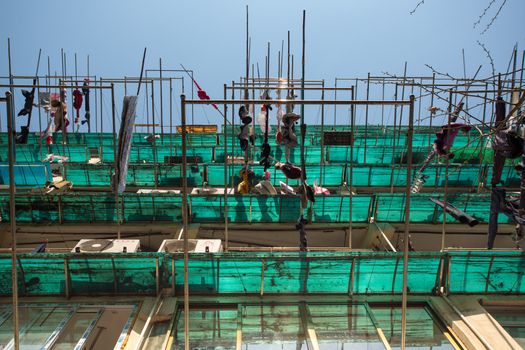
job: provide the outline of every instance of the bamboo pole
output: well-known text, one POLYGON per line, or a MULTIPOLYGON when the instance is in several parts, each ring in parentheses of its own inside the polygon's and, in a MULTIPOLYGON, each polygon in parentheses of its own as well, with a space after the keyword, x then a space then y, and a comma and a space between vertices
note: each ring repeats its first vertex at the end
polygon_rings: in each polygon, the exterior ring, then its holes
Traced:
POLYGON ((184 322, 185 344, 185 349, 190 350, 189 335, 189 292, 188 269, 188 260, 189 256, 188 251, 189 247, 188 240, 188 214, 187 191, 188 191, 187 184, 187 160, 186 137, 186 110, 185 95, 181 94, 181 117, 182 139, 182 213, 182 217, 184 237, 184 322))
POLYGON ((403 261, 403 276, 402 299, 402 321, 401 348, 404 350, 406 347, 406 332, 407 324, 406 320, 408 292, 407 284, 408 282, 408 261, 410 222, 410 200, 411 194, 410 190, 412 167, 412 154, 413 132, 414 103, 415 98, 412 94, 410 97, 409 118, 407 136, 407 174, 405 194, 405 219, 403 261))
POLYGON ((7 124, 9 138, 8 139, 9 165, 9 188, 10 204, 9 202, 10 213, 11 247, 12 280, 12 311, 14 343, 15 349, 19 350, 20 347, 19 334, 18 294, 17 255, 16 224, 16 219, 15 194, 16 188, 14 176, 14 166, 15 162, 14 151, 14 137, 10 137, 14 134, 13 118, 14 117, 13 106, 13 94, 9 91, 5 93, 6 98, 7 116, 7 124))

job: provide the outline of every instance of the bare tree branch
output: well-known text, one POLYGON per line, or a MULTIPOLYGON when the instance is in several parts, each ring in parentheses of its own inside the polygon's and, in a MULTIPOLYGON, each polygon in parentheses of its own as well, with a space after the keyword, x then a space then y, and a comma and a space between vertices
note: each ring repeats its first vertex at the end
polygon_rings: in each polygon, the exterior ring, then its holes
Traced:
POLYGON ((449 78, 453 80, 457 80, 458 79, 454 77, 447 73, 443 73, 438 71, 431 66, 432 65, 426 64, 425 65, 425 66, 432 70, 432 71, 438 75, 440 75, 449 78))
POLYGON ((493 16, 491 20, 487 25, 483 31, 481 32, 482 36, 485 32, 487 32, 494 22, 499 15, 502 9, 505 5, 507 1, 508 0, 503 0, 503 1, 500 6, 498 10, 494 16, 493 16))
POLYGON ((492 71, 492 76, 494 77, 496 76, 495 69, 494 61, 491 55, 489 50, 485 47, 485 45, 478 40, 477 42, 480 47, 482 48, 490 62, 492 71))
POLYGON ((412 11, 410 11, 410 15, 413 15, 415 13, 419 6, 423 5, 425 2, 425 0, 420 0, 412 11))
POLYGON ((484 9, 483 13, 479 16, 477 21, 474 23, 473 28, 476 28, 477 25, 480 24, 481 21, 491 7, 495 2, 497 0, 491 0, 487 7, 484 9))

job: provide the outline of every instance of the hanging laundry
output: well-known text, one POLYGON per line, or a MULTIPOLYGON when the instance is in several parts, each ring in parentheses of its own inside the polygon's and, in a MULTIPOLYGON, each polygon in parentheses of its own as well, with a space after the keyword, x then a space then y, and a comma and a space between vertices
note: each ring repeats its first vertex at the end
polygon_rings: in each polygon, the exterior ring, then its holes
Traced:
POLYGON ((51 154, 47 154, 45 158, 41 161, 44 162, 49 162, 51 163, 55 161, 58 163, 60 163, 67 162, 69 159, 69 157, 59 155, 51 154))
POLYGON ((522 230, 522 225, 525 225, 525 217, 520 212, 520 199, 517 197, 506 198, 506 189, 496 187, 492 189, 491 196, 490 210, 488 234, 487 247, 488 249, 492 249, 498 232, 498 218, 500 212, 504 214, 517 224, 517 235, 521 240, 522 230))
POLYGON ((308 220, 303 217, 305 216, 301 215, 297 221, 295 227, 297 231, 298 229, 299 235, 299 243, 300 251, 306 251, 308 246, 307 241, 307 237, 305 229, 306 224, 308 224, 308 220))
POLYGON ((42 108, 47 112, 49 112, 51 107, 50 105, 51 97, 50 98, 51 94, 48 92, 39 92, 38 99, 39 101, 37 106, 42 108))
POLYGON ((237 188, 237 192, 241 194, 249 194, 250 192, 250 181, 254 174, 251 170, 246 167, 243 167, 240 172, 240 177, 241 175, 242 181, 238 184, 237 188))
POLYGON ((271 174, 267 171, 266 170, 264 177, 264 179, 260 181, 257 185, 254 186, 253 192, 265 195, 273 195, 277 194, 277 192, 273 185, 271 184, 270 179, 271 174))
POLYGON ((307 207, 307 201, 309 201, 313 203, 315 202, 315 197, 314 189, 309 185, 305 182, 299 187, 299 191, 298 191, 301 196, 302 207, 305 208, 307 207))
MULTIPOLYGON (((264 140, 261 151, 261 157, 259 163, 259 164, 264 166, 264 171, 266 171, 270 166, 270 161, 269 157, 270 157, 271 150, 270 146, 268 142, 269 126, 269 113, 272 109, 271 105, 270 104, 266 104, 263 106, 266 113, 265 119, 264 140)), ((269 100, 269 96, 267 92, 265 96, 269 100)))
POLYGON ((279 181, 281 194, 289 194, 294 195, 296 194, 294 188, 289 185, 281 181, 279 181))
POLYGON ((83 126, 86 122, 87 123, 89 124, 90 118, 90 95, 89 82, 89 78, 85 78, 83 83, 82 92, 84 96, 84 101, 85 101, 84 105, 85 113, 84 119, 81 123, 83 126))
POLYGON ((277 125, 276 142, 279 146, 282 143, 283 137, 281 129, 281 125, 284 115, 284 113, 282 109, 279 104, 279 106, 277 112, 277 125))
MULTIPOLYGON (((34 99, 35 91, 35 87, 33 87, 31 91, 23 90, 22 91, 22 95, 25 97, 24 108, 19 111, 18 116, 22 116, 29 115, 32 111, 34 99)), ((34 84, 36 84, 36 80, 33 80, 34 84)))
POLYGON ((288 179, 300 179, 301 177, 301 168, 289 163, 284 163, 278 162, 274 165, 276 169, 280 169, 283 173, 288 179))
POLYGON ((452 123, 449 125, 443 125, 441 131, 436 134, 436 139, 433 146, 434 149, 439 155, 448 157, 450 160, 454 155, 450 151, 454 141, 460 130, 466 133, 471 129, 471 126, 465 124, 457 123, 452 123))
POLYGON ((252 121, 252 118, 250 116, 248 111, 244 105, 242 105, 239 109, 238 113, 241 120, 240 133, 238 134, 238 138, 240 142, 240 146, 243 151, 246 151, 248 147, 249 139, 249 129, 250 131, 249 125, 252 121))
MULTIPOLYGON (((436 138, 432 146, 432 149, 426 158, 415 176, 411 186, 411 193, 416 193, 420 192, 426 180, 429 176, 424 174, 425 170, 436 155, 445 157, 449 159, 453 159, 454 154, 450 152, 454 141, 460 131, 467 132, 472 128, 468 125, 459 123, 453 123, 442 126, 440 131, 436 133, 436 138)), ((457 109, 454 113, 458 114, 457 109)), ((459 105, 461 108, 462 104, 459 105)))
POLYGON ((37 79, 33 79, 33 87, 31 91, 23 90, 22 91, 23 96, 25 97, 24 108, 18 112, 18 116, 23 116, 27 115, 28 117, 27 122, 25 126, 21 126, 21 133, 16 136, 16 143, 22 144, 26 144, 28 139, 30 122, 31 122, 32 109, 34 104, 34 99, 37 79))
POLYGON ((63 131, 63 129, 67 129, 69 125, 69 121, 67 117, 67 103, 63 102, 61 102, 58 100, 52 100, 51 103, 52 110, 52 114, 54 114, 54 117, 55 131, 63 131))
POLYGON ((73 108, 74 108, 76 112, 76 116, 74 120, 74 123, 78 130, 79 125, 80 121, 80 109, 82 106, 83 100, 83 96, 82 92, 78 89, 73 90, 73 108))
POLYGON ((327 189, 323 187, 317 185, 317 181, 319 181, 316 179, 313 184, 314 193, 317 195, 330 195, 330 191, 327 189))

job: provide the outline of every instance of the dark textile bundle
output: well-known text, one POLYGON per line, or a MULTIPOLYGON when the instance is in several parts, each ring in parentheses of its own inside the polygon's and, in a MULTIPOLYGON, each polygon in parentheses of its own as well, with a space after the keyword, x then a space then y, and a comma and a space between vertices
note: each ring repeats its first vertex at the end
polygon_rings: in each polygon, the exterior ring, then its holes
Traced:
POLYGON ((283 173, 288 179, 300 179, 302 173, 301 168, 298 167, 292 164, 286 163, 282 163, 278 162, 275 164, 275 168, 280 169, 283 173))
POLYGON ((307 237, 305 229, 306 224, 308 224, 308 220, 303 217, 305 216, 301 215, 297 221, 295 226, 296 230, 298 230, 299 234, 300 244, 300 251, 306 251, 308 246, 307 241, 307 237))
POLYGON ((442 126, 442 130, 436 134, 436 139, 434 142, 434 148, 437 153, 442 156, 446 156, 450 158, 453 158, 453 153, 449 153, 454 141, 458 134, 460 130, 466 133, 472 128, 466 124, 458 123, 451 123, 450 125, 446 125, 442 126))
POLYGON ((89 84, 89 80, 90 79, 86 78, 83 83, 82 92, 84 96, 85 103, 84 104, 85 114, 85 118, 86 119, 81 122, 82 124, 89 123, 90 117, 90 95, 89 84))
POLYGON ((492 188, 490 210, 488 235, 487 248, 492 250, 498 230, 498 217, 500 212, 504 214, 517 224, 521 225, 525 225, 525 218, 520 213, 519 198, 514 198, 506 199, 506 190, 502 188, 492 188))

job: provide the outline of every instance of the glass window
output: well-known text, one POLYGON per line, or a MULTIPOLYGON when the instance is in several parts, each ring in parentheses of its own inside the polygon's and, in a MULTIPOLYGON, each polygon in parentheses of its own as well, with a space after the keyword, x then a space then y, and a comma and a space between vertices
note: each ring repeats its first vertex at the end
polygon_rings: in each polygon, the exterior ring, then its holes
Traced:
POLYGON ((500 306, 483 306, 489 312, 492 317, 497 320, 504 329, 517 341, 519 345, 525 348, 525 307, 521 306, 508 306, 504 307, 500 306))
POLYGON ((98 309, 79 309, 72 317, 67 324, 63 330, 60 334, 54 345, 52 349, 55 350, 66 350, 73 349, 82 337, 88 328, 91 323, 95 320, 98 315, 98 309))
POLYGON ((384 349, 384 345, 380 339, 375 326, 364 304, 348 304, 346 305, 309 305, 308 308, 312 326, 316 332, 320 349, 352 349, 375 350, 384 349))
MULTIPOLYGON (((443 333, 440 327, 433 319, 431 312, 427 306, 409 306, 407 309, 406 322, 407 320, 406 343, 406 349, 415 350, 422 350, 426 349, 439 350, 454 350, 453 346, 443 333)), ((393 349, 400 349, 401 341, 401 328, 402 310, 400 306, 372 306, 371 309, 378 326, 383 332, 393 349)))

